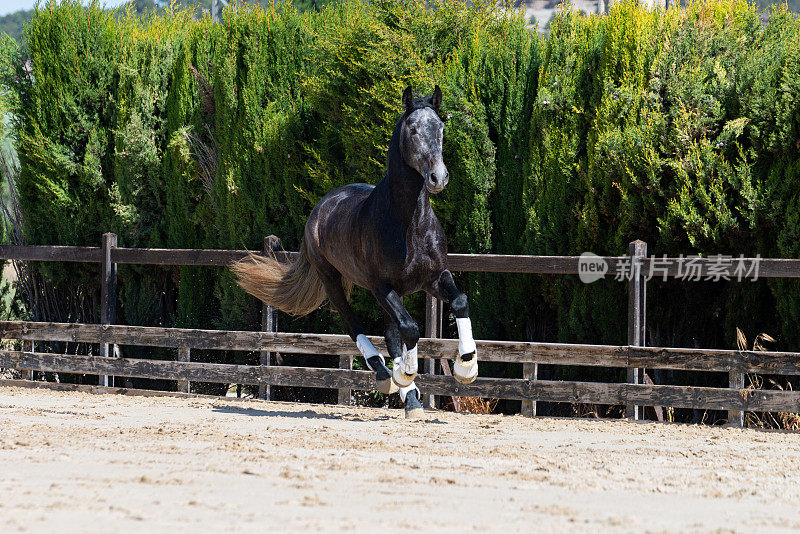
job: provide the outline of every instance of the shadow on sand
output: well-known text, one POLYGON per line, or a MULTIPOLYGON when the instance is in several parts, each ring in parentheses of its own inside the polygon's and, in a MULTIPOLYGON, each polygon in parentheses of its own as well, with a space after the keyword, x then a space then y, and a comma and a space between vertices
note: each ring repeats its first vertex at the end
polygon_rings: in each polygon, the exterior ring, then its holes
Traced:
MULTIPOLYGON (((277 410, 267 410, 229 405, 213 405, 213 412, 220 413, 243 415, 253 417, 276 417, 299 418, 317 419, 372 422, 377 421, 397 420, 406 422, 401 409, 390 410, 391 415, 377 413, 373 416, 365 416, 343 413, 321 413, 310 409, 299 411, 277 410)), ((418 420, 420 422, 439 424, 445 424, 440 420, 433 417, 432 418, 418 420)), ((415 419, 407 422, 418 422, 415 419)), ((432 416, 435 414, 426 414, 432 416)), ((375 409, 376 412, 380 409, 375 409)))

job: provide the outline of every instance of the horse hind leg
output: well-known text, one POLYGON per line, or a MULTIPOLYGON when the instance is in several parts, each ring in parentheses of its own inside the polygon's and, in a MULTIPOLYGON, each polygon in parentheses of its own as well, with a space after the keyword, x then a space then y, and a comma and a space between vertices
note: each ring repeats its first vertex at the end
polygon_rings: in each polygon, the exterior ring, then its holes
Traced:
MULTIPOLYGON (((413 380, 408 386, 399 388, 399 393, 401 400, 405 406, 405 415, 407 419, 421 419, 424 415, 423 407, 420 401, 421 393, 413 380)), ((385 338, 388 351, 390 356, 393 360, 396 367, 401 365, 401 360, 404 350, 401 334, 398 326, 392 317, 386 314, 386 325, 387 325, 385 338)))
POLYGON ((351 284, 343 281, 341 274, 331 266, 317 268, 329 299, 340 315, 351 339, 356 342, 356 346, 364 357, 367 367, 376 373, 377 390, 388 395, 398 390, 391 377, 391 372, 386 365, 383 357, 366 336, 360 319, 350 306, 347 297, 351 284))

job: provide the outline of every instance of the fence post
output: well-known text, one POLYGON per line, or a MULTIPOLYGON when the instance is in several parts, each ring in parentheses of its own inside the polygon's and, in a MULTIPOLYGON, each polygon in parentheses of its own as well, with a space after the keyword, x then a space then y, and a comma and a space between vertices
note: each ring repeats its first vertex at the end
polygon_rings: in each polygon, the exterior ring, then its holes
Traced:
MULTIPOLYGON (((24 340, 22 348, 23 352, 34 352, 35 348, 34 341, 30 340, 24 340)), ((29 380, 34 380, 34 370, 19 369, 24 376, 27 372, 29 380)))
MULTIPOLYGON (((536 380, 538 377, 538 364, 534 363, 523 363, 522 376, 524 380, 536 380)), ((526 400, 521 403, 521 413, 523 416, 534 417, 536 416, 537 405, 536 401, 526 400)))
MULTIPOLYGON (((338 390, 338 404, 347 405, 351 404, 352 390, 348 388, 342 388, 338 390)), ((353 358, 352 354, 347 356, 339 356, 339 368, 344 369, 351 370, 352 368, 353 358)))
MULTIPOLYGON (((277 332, 277 314, 275 308, 262 302, 262 315, 261 330, 264 332, 277 332)), ((271 386, 268 384, 259 384, 258 397, 265 400, 271 400, 271 386)), ((259 352, 260 360, 260 365, 265 366, 270 366, 272 352, 263 350, 259 352)))
MULTIPOLYGON (((277 312, 275 308, 262 302, 262 317, 261 330, 265 332, 277 332, 277 312)), ((271 235, 264 238, 263 251, 266 254, 279 250, 281 246, 280 240, 275 235, 271 235)), ((271 386, 268 384, 259 384, 258 397, 265 400, 271 400, 271 386)), ((271 352, 262 350, 259 354, 260 356, 260 366, 271 366, 271 352)))
MULTIPOLYGON (((180 347, 178 350, 178 361, 183 362, 190 362, 190 347, 180 347)), ((178 380, 178 391, 186 393, 190 393, 190 382, 187 380, 178 380)))
MULTIPOLYGON (((425 310, 426 315, 425 326, 425 337, 430 338, 442 338, 442 332, 443 303, 438 299, 426 293, 425 310)), ((426 374, 435 374, 435 368, 436 360, 433 358, 426 358, 423 364, 423 372, 426 374)), ((423 406, 429 408, 436 408, 437 401, 436 396, 426 393, 423 397, 423 406)))
MULTIPOLYGON (((102 250, 103 260, 101 271, 102 275, 101 288, 101 324, 105 325, 109 325, 114 323, 116 319, 116 293, 117 271, 116 264, 111 261, 111 250, 117 246, 117 235, 113 233, 105 233, 102 237, 102 250)), ((113 386, 114 377, 102 375, 99 378, 99 385, 104 386, 113 386)), ((101 344, 101 357, 109 357, 111 353, 109 343, 101 344)))
MULTIPOLYGON (((728 410, 728 426, 743 427, 744 425, 744 417, 745 413, 742 411, 728 410)), ((729 371, 729 388, 734 389, 740 389, 744 388, 744 374, 737 371, 729 371)))
MULTIPOLYGON (((631 277, 628 287, 628 345, 635 346, 645 346, 646 297, 646 273, 642 273, 642 266, 647 254, 647 244, 639 239, 629 244, 629 254, 631 261, 631 277)), ((637 384, 642 382, 643 369, 633 368, 627 368, 627 382, 631 384, 637 384)), ((643 414, 643 407, 632 405, 626 405, 625 416, 630 419, 641 419, 643 414)))

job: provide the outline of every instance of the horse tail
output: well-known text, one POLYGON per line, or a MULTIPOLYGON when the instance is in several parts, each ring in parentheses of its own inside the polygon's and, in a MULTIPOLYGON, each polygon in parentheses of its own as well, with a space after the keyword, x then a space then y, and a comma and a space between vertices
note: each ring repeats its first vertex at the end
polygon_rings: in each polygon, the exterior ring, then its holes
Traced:
POLYGON ((323 284, 316 270, 308 260, 308 246, 303 239, 298 256, 293 260, 286 262, 279 261, 271 251, 265 256, 251 254, 247 257, 233 264, 231 268, 238 278, 237 282, 245 291, 269 305, 295 316, 306 315, 319 307, 324 301, 326 294, 323 284))

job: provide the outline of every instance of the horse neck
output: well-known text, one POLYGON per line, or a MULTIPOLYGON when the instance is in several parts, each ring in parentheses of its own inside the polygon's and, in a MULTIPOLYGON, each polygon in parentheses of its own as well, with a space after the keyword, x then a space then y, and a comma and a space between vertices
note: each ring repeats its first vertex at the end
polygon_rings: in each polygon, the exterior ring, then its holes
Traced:
POLYGON ((394 218, 399 221, 403 228, 407 229, 413 225, 417 225, 421 223, 432 214, 428 192, 424 185, 424 178, 415 170, 407 165, 401 154, 399 142, 402 124, 405 119, 405 113, 398 121, 394 129, 389 145, 387 156, 387 173, 377 188, 378 197, 383 209, 394 214, 394 218))
POLYGON ((389 203, 388 209, 394 212, 404 228, 420 224, 432 211, 428 192, 424 185, 424 181, 417 171, 406 164, 398 153, 397 158, 390 158, 388 171, 384 179, 386 183, 389 203))

